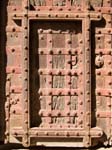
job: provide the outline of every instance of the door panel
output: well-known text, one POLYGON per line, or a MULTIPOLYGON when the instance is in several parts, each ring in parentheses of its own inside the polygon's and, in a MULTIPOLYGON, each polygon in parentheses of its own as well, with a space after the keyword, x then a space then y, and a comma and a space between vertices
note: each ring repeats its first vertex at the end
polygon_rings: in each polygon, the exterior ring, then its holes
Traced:
POLYGON ((83 74, 84 76, 83 65, 82 45, 79 40, 82 40, 82 25, 80 21, 74 22, 69 22, 69 25, 65 22, 52 22, 31 22, 31 30, 30 34, 31 36, 30 59, 31 65, 30 72, 31 70, 30 83, 31 91, 30 95, 31 99, 31 106, 30 104, 31 112, 31 127, 35 126, 45 128, 61 128, 68 128, 72 127, 77 128, 83 128, 84 102, 83 94, 82 94, 84 90, 83 85, 83 74), (37 113, 40 119, 39 125, 38 123, 37 113), (38 101, 36 105, 35 101, 38 101), (40 105, 37 107, 38 103, 40 105))

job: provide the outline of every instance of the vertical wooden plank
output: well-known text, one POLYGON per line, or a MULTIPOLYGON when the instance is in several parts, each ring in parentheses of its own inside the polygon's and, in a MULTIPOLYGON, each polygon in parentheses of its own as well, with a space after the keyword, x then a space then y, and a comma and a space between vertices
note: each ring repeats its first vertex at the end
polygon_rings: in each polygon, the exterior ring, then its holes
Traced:
POLYGON ((23 40, 22 61, 22 76, 23 86, 22 91, 23 95, 22 93, 23 110, 23 128, 24 132, 23 139, 23 145, 27 147, 27 146, 31 145, 29 143, 28 131, 30 126, 29 117, 29 25, 28 14, 29 4, 29 0, 23 0, 22 3, 22 7, 24 14, 23 18, 22 19, 23 36, 23 40))
POLYGON ((84 140, 85 144, 84 142, 85 147, 90 147, 91 145, 90 128, 91 130, 91 42, 90 44, 91 39, 90 32, 91 28, 90 13, 89 15, 90 2, 91 1, 87 0, 85 2, 85 10, 87 14, 85 17, 85 19, 83 21, 83 27, 84 33, 83 31, 84 37, 84 45, 85 43, 84 51, 85 55, 84 53, 85 61, 85 80, 84 78, 85 84, 84 82, 85 86, 84 86, 85 88, 85 93, 84 91, 85 97, 85 127, 86 135, 84 140))

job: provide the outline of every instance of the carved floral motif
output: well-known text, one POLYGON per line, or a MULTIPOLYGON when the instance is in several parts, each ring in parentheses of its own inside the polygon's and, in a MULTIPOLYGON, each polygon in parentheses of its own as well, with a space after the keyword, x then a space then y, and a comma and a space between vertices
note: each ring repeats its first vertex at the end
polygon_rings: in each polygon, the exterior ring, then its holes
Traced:
POLYGON ((104 60, 102 56, 98 55, 96 57, 95 64, 97 68, 101 68, 104 64, 104 60))

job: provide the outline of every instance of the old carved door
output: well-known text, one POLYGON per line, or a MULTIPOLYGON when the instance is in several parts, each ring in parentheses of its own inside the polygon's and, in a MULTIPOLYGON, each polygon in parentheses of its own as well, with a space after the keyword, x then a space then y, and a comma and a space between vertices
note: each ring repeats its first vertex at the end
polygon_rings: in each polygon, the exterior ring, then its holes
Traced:
POLYGON ((111 41, 111 32, 112 34, 111 25, 111 1, 108 2, 100 0, 96 2, 92 1, 62 0, 22 0, 8 0, 8 17, 6 50, 7 54, 7 63, 6 67, 7 77, 6 87, 7 95, 7 99, 5 107, 6 115, 6 142, 23 142, 23 146, 37 145, 56 146, 89 147, 100 143, 110 142, 111 136, 111 58, 112 60, 111 51, 112 46, 111 41))

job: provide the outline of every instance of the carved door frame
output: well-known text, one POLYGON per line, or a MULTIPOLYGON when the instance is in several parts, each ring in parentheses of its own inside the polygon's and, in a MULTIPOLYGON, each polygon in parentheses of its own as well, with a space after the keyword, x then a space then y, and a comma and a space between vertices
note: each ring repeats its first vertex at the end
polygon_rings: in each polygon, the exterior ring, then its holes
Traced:
MULTIPOLYGON (((85 114, 84 129, 83 131, 75 130, 74 129, 74 133, 73 137, 76 138, 83 138, 83 142, 82 142, 84 147, 89 147, 92 145, 91 140, 93 138, 99 138, 102 136, 103 132, 101 129, 97 128, 91 128, 91 21, 97 21, 101 20, 102 17, 100 13, 94 13, 89 10, 90 4, 89 6, 89 2, 86 2, 84 6, 84 13, 74 13, 70 12, 69 14, 65 12, 65 13, 58 12, 56 13, 50 12, 49 14, 46 10, 45 13, 43 10, 37 13, 36 11, 34 12, 29 11, 29 1, 27 0, 23 0, 22 5, 23 12, 19 13, 13 14, 12 18, 15 20, 22 20, 23 37, 23 41, 22 46, 23 47, 22 52, 22 83, 23 81, 22 92, 23 112, 23 128, 21 129, 15 129, 12 134, 15 137, 23 137, 22 142, 23 140, 23 145, 27 147, 28 146, 30 145, 30 141, 32 137, 38 137, 38 132, 42 132, 37 129, 32 130, 31 128, 30 130, 30 112, 29 114, 30 105, 29 107, 30 102, 29 93, 30 90, 29 83, 29 36, 30 20, 34 20, 41 21, 39 20, 49 21, 56 20, 54 21, 64 20, 75 21, 79 20, 82 21, 83 38, 84 48, 84 58, 85 62, 84 71, 84 86, 85 92, 84 90, 85 107, 85 111, 84 109, 85 114)), ((50 136, 50 130, 45 130, 42 136, 44 137, 44 138, 43 143, 45 139, 50 137, 51 141, 52 142, 52 137, 51 137, 50 136)), ((62 138, 68 138, 72 136, 72 130, 71 132, 71 136, 69 132, 66 132, 66 136, 62 138)), ((53 136, 56 138, 58 139, 59 138, 58 134, 53 136)), ((7 135, 7 139, 9 139, 9 135, 7 135)), ((51 146, 53 146, 52 143, 51 146)))

